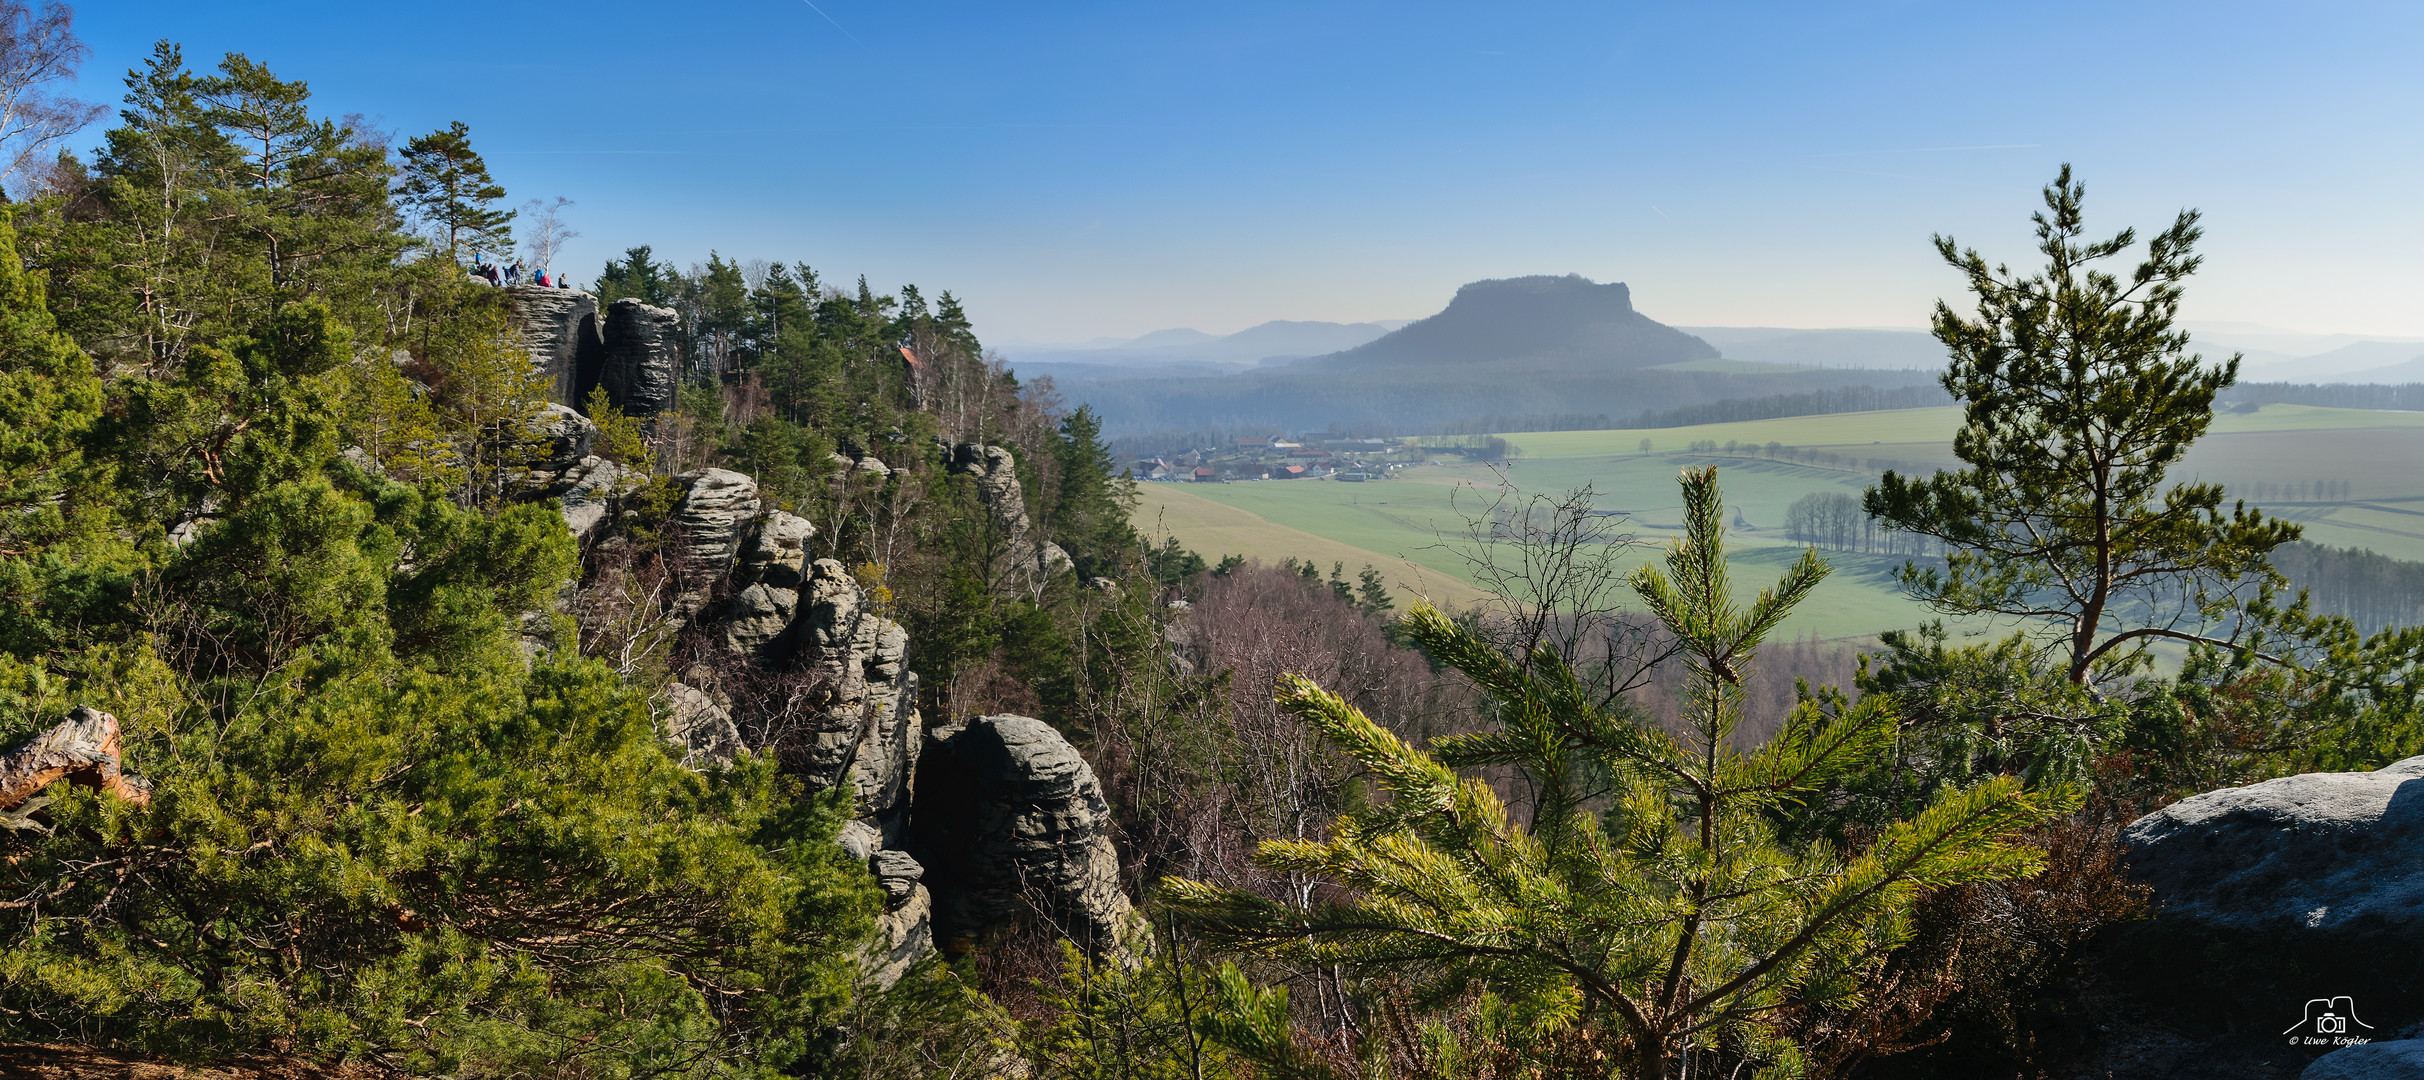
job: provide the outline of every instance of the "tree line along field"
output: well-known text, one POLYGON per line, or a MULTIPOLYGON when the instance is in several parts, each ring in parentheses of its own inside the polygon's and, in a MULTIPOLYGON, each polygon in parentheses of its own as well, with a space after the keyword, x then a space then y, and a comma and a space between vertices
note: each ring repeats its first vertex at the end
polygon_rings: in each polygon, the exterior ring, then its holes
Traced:
MULTIPOLYGON (((1724 491, 1738 583, 1770 580, 1804 546, 1785 537, 1786 511, 1798 498, 1833 491, 1856 497, 1885 469, 1922 474, 1957 465, 1950 438, 1961 422, 1958 408, 1941 407, 1664 428, 1507 434, 1514 458, 1498 465, 1441 462, 1409 469, 1399 479, 1355 485, 1324 481, 1145 484, 1133 521, 1146 534, 1167 534, 1212 560, 1232 553, 1275 563, 1286 558, 1344 564, 1350 577, 1366 562, 1386 574, 1402 599, 1420 595, 1452 607, 1479 595, 1462 555, 1472 520, 1484 518, 1506 483, 1519 493, 1555 494, 1592 483, 1600 510, 1622 512, 1623 528, 1643 541, 1633 560, 1654 559, 1682 525, 1676 474, 1687 465, 1716 465, 1724 491)), ((2424 413, 2271 405, 2243 411, 2223 409, 2173 479, 2218 479, 2237 497, 2305 527, 2305 540, 2337 547, 2366 548, 2398 560, 2424 559, 2424 413)), ((1859 640, 1930 617, 1902 594, 1890 576, 1900 556, 1830 551, 1835 572, 1782 628, 1786 637, 1859 640)))

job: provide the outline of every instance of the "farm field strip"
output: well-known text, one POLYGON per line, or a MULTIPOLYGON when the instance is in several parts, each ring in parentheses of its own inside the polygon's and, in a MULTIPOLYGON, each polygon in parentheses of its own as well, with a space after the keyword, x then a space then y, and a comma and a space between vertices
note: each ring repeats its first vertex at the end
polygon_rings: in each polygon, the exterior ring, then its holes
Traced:
MULTIPOLYGON (((1467 566, 1441 539, 1462 538, 1505 488, 1553 495, 1591 483, 1603 509, 1623 512, 1611 525, 1642 542, 1623 559, 1627 567, 1655 559, 1682 524, 1675 475, 1680 468, 1714 464, 1725 491, 1738 581, 1745 597, 1774 578, 1802 547, 1784 537, 1786 509, 1813 491, 1857 495, 1874 480, 1873 465, 1918 472, 1957 465, 1948 440, 1961 420, 1958 409, 1941 407, 1646 430, 1514 433, 1505 436, 1522 456, 1502 465, 1436 464, 1408 469, 1397 479, 1349 485, 1320 480, 1146 485, 1136 521, 1149 532, 1160 515, 1183 543, 1211 560, 1232 552, 1272 562, 1288 557, 1345 563, 1349 574, 1369 562, 1402 590, 1421 588, 1437 600, 1476 595, 1467 566), (1770 458, 1764 448, 1771 441, 1836 457, 1835 461, 1770 458), (1738 442, 1736 452, 1680 452, 1691 442, 1738 442), (1654 452, 1640 452, 1641 437, 1653 438, 1654 452)), ((2252 413, 2224 413, 2174 476, 2224 481, 2232 498, 2244 497, 2256 483, 2306 486, 2319 479, 2346 480, 2352 498, 2248 500, 2306 528, 2308 540, 2424 561, 2424 418, 2424 414, 2269 405, 2252 413)), ((1933 617, 1903 595, 1889 574, 1898 557, 1828 553, 1837 571, 1784 629, 1791 636, 1854 640, 1933 617)))

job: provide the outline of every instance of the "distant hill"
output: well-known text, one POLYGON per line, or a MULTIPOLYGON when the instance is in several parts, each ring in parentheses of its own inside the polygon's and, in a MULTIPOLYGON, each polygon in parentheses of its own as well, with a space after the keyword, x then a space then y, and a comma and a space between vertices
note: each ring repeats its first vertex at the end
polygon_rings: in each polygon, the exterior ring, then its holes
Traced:
MULTIPOLYGON (((1594 417, 1619 418, 1737 399, 1820 394, 1856 387, 1924 386, 1933 381, 1926 372, 1804 368, 1788 370, 1725 369, 1711 343, 1649 318, 1632 308, 1628 286, 1569 275, 1482 281, 1463 286, 1440 313, 1324 355, 1222 375, 1187 374, 1145 366, 1012 361, 1021 377, 1050 373, 1069 402, 1094 405, 1112 437, 1178 430, 1266 425, 1296 431, 1338 424, 1395 432, 1437 430, 1471 422, 1511 425, 1564 422, 1585 425, 1594 417)), ((1258 330, 1340 324, 1269 324, 1230 337, 1254 340, 1258 330)), ((1091 352, 1095 359, 1124 351, 1122 346, 1091 352)))
POLYGON ((1925 331, 1869 329, 1799 329, 1752 327, 1678 327, 1714 345, 1728 359, 1755 363, 1848 368, 1941 370, 1949 359, 1942 345, 1925 331))
POLYGON ((2350 344, 2318 354, 2262 364, 2250 362, 2243 367, 2242 380, 2304 382, 2389 383, 2418 381, 2424 374, 2424 341, 2374 341, 2350 344))
POLYGON ((2353 372, 2343 377, 2346 382, 2364 384, 2402 384, 2424 382, 2424 351, 2414 358, 2400 363, 2353 372))
POLYGON ((1444 310, 1370 342, 1300 365, 1342 370, 1427 367, 1445 365, 1522 365, 1528 370, 1628 370, 1719 356, 1707 342, 1643 316, 1633 308, 1625 283, 1599 284, 1577 275, 1484 280, 1462 286, 1444 310))
POLYGON ((1223 374, 1272 363, 1336 352, 1367 343, 1405 325, 1404 321, 1348 323, 1274 320, 1227 335, 1212 335, 1190 328, 1164 329, 1126 340, 1097 340, 1077 348, 1007 347, 1002 350, 1015 368, 1029 377, 1046 373, 1057 379, 1126 378, 1181 375, 1204 376, 1223 374))

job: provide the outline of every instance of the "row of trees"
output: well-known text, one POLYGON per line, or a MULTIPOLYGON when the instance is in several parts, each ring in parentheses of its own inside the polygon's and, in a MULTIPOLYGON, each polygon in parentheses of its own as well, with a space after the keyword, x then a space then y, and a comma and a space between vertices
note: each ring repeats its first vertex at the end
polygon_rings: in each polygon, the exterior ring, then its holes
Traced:
POLYGON ((1855 553, 1874 553, 1932 558, 1943 554, 1943 543, 1886 528, 1863 508, 1858 497, 1842 492, 1813 492, 1794 501, 1786 510, 1783 527, 1787 539, 1824 550, 1855 553))
POLYGON ((2366 634, 2393 628, 2424 624, 2424 564, 2390 558, 2368 550, 2332 547, 2303 541, 2275 549, 2269 560, 2291 585, 2307 595, 2316 610, 2347 616, 2366 634))

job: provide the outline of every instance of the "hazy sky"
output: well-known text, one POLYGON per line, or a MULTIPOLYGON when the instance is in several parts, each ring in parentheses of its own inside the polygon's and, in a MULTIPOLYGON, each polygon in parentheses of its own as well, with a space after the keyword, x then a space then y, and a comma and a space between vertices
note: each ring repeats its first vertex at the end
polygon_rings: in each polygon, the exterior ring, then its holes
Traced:
POLYGON ((2209 265, 2190 290, 2190 315, 2316 331, 2424 335, 2424 4, 2406 3, 1411 3, 884 3, 876 0, 395 4, 126 0, 82 5, 78 26, 94 50, 82 91, 113 100, 153 39, 180 40, 197 68, 234 49, 310 85, 328 113, 365 112, 405 137, 463 119, 512 198, 570 196, 577 281, 633 243, 686 263, 708 255, 809 261, 829 278, 955 291, 988 341, 1069 341, 1180 325, 1223 333, 1272 318, 1358 320, 1427 315, 1475 278, 1570 272, 1630 283, 1638 308, 1685 325, 1919 326, 1932 298, 1959 288, 1926 244, 1940 230, 2015 264, 2031 257, 2026 216, 2058 164, 2073 161, 2088 185, 2091 225, 2158 227, 2183 205, 2207 212, 2209 265))

